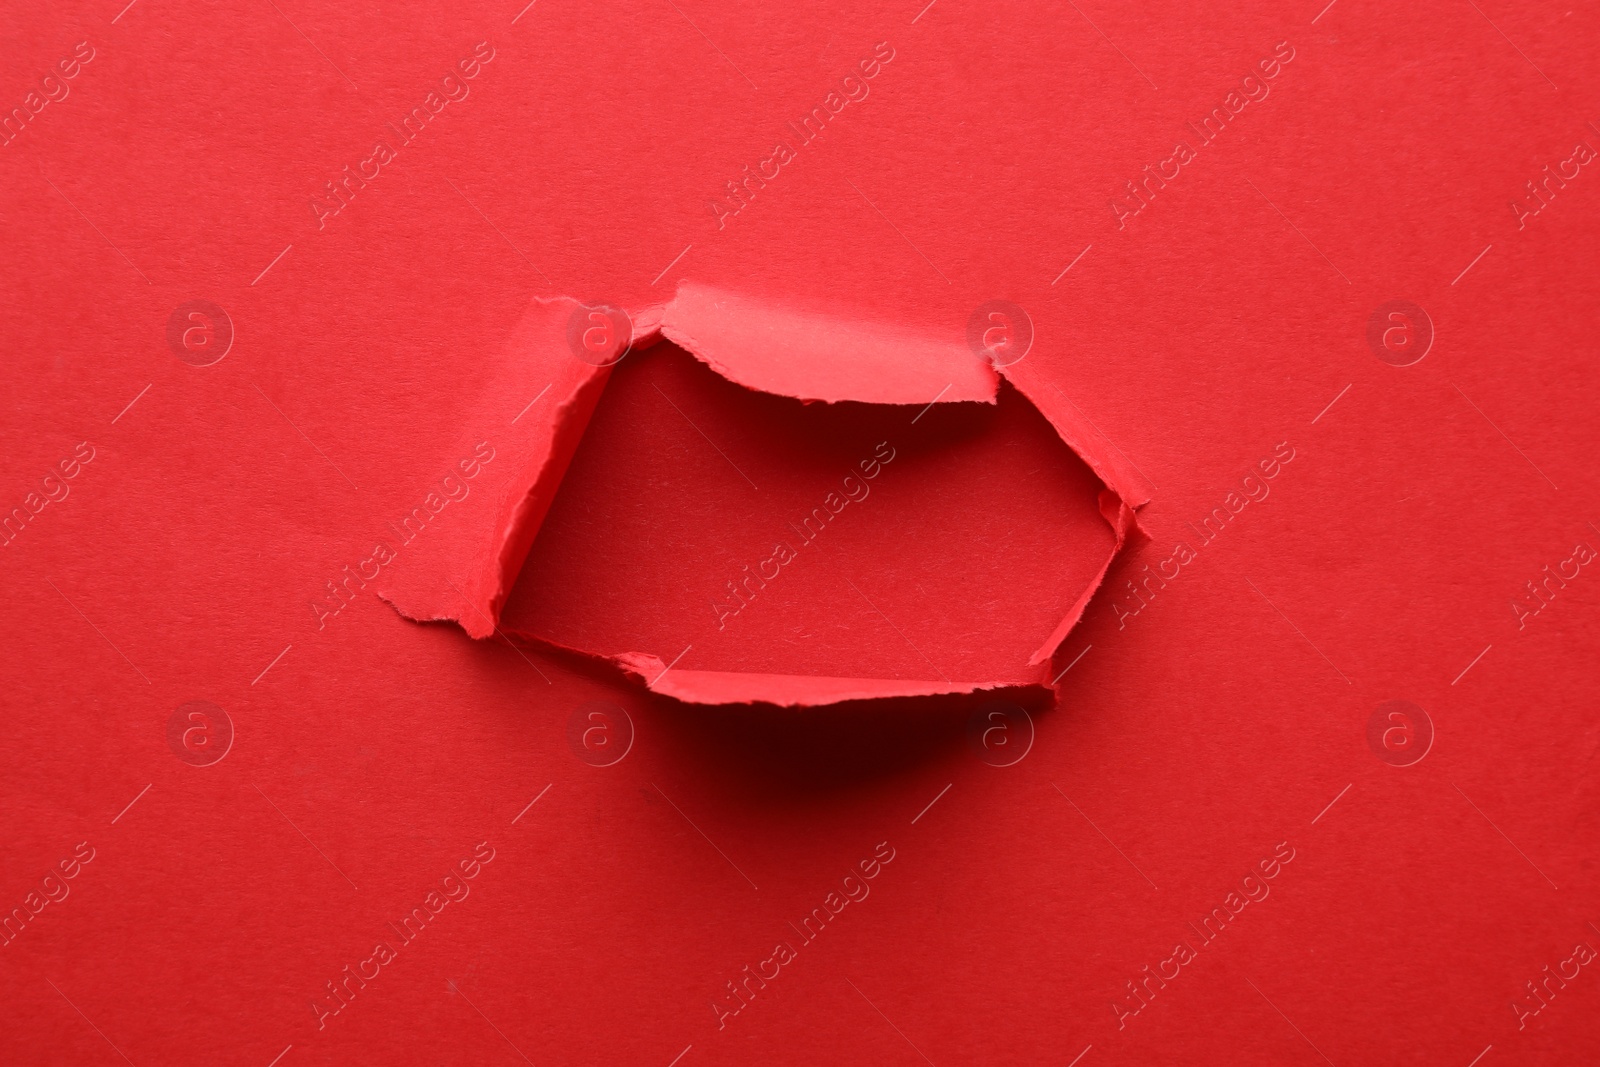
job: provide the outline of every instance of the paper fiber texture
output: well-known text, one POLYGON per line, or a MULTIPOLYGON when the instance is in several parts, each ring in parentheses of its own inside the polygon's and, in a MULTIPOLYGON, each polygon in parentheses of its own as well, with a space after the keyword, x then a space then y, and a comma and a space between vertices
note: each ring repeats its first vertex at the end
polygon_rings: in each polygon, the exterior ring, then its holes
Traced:
POLYGON ((495 361, 470 422, 488 424, 541 383, 473 484, 456 475, 391 529, 404 546, 420 543, 409 567, 393 569, 377 591, 411 619, 456 618, 471 635, 524 637, 609 660, 656 691, 690 701, 814 705, 872 696, 910 696, 1049 684, 1049 658, 1082 613, 1132 526, 1132 508, 1073 449, 1095 455, 1098 469, 1117 470, 1111 448, 1077 429, 1055 391, 1013 371, 1049 343, 1034 337, 1023 312, 983 315, 979 343, 890 325, 788 311, 685 285, 665 308, 632 316, 567 300, 535 302, 495 361), (420 538, 433 512, 450 505, 458 512, 443 533, 420 538), (659 316, 659 334, 633 337, 631 321, 659 316))
POLYGON ((468 0, 448 5, 66 0, 8 6, 0 39, 0 933, 0 1064, 203 1066, 929 1064, 1528 1067, 1600 1061, 1595 658, 1600 626, 1595 310, 1600 304, 1600 12, 1503 0, 1071 3, 468 0))

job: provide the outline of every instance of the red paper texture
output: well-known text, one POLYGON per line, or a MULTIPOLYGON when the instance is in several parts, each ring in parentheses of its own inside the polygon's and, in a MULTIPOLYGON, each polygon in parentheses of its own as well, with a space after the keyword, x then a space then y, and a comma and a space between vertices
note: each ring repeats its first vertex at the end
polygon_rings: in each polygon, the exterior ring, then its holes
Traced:
POLYGON ((1596 468, 1597 14, 1496 3, 1047 5, 459 4, 440 10, 112 1, 12 11, 0 43, 1 366, 0 543, 7 765, 0 844, 0 1064, 347 1064, 1142 1063, 1498 1065, 1593 1062, 1600 1053, 1596 839, 1596 468), (1032 338, 1019 361, 986 358, 969 331, 998 305, 1032 338), (608 309, 617 352, 572 345, 590 309, 608 309))
MULTIPOLYGON (((1068 416, 1057 431, 1002 377, 1032 349, 1024 311, 980 332, 978 352, 847 322, 826 330, 821 319, 741 307, 738 301, 686 288, 664 310, 662 331, 692 346, 712 371, 672 344, 634 356, 627 314, 560 301, 536 301, 503 353, 482 405, 498 411, 547 370, 552 380, 513 417, 509 448, 480 441, 433 493, 388 528, 392 535, 315 610, 321 625, 395 554, 422 538, 413 561, 378 591, 412 619, 456 618, 473 636, 513 635, 606 657, 659 691, 687 701, 816 705, 850 699, 1049 685, 1048 658, 1081 614, 1131 527, 1131 508, 1064 444, 1079 439, 1068 416), (460 505, 447 532, 421 536, 451 504, 460 505), (827 560, 856 560, 868 592, 827 560), (871 527, 843 514, 867 509, 883 514, 871 527), (895 403, 930 396, 910 415, 895 403), (907 637, 900 623, 916 628, 929 650, 907 637), (686 636, 691 639, 676 655, 660 653, 686 636), (990 329, 1001 348, 980 347, 990 329)), ((1041 410, 1061 410, 1056 391, 1041 410)))

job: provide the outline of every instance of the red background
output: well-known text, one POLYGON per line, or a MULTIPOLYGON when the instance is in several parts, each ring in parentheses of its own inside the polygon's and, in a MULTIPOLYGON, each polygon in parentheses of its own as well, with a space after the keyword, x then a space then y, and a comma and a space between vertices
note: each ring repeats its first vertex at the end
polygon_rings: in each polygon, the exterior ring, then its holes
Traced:
POLYGON ((135 2, 16 12, 4 42, 0 105, 11 109, 84 40, 95 56, 0 152, 4 374, 0 507, 17 507, 82 440, 95 457, 4 549, 2 908, 18 907, 81 841, 95 856, 0 952, 0 1061, 22 1063, 585 1063, 906 1062, 1529 1063, 1592 1061, 1600 1031, 1588 967, 1521 1028, 1511 1004, 1595 930, 1595 580, 1586 569, 1521 629, 1509 602, 1596 533, 1594 320, 1598 179, 1585 168, 1521 226, 1509 203, 1594 131, 1596 15, 1491 2, 1192 5, 798 5, 459 3, 433 9, 135 2), (490 417, 457 387, 535 296, 568 295, 646 309, 684 279, 959 335, 973 307, 998 297, 1030 310, 1037 364, 1156 486, 1108 594, 1159 561, 1281 441, 1296 453, 1272 486, 1122 629, 1105 594, 1063 645, 1058 707, 1033 710, 1033 747, 1009 768, 983 763, 968 742, 969 705, 927 700, 798 712, 677 705, 581 662, 406 621, 369 593, 319 631, 307 603, 454 462, 459 437, 490 417), (860 100, 720 230, 706 203, 884 40, 895 52, 860 100), (486 39, 495 59, 323 229, 309 201, 486 39), (1109 204, 1282 41, 1295 51, 1270 86, 1121 230, 1109 204), (309 1004, 483 840, 496 858, 322 1030, 309 1004), (711 1003, 884 840, 896 858, 721 1031, 711 1003), (1283 841, 1295 859, 1123 1029, 1111 1004, 1283 841), (191 367, 165 341, 172 310, 198 298, 225 308, 237 335, 221 363, 191 367), (1422 362, 1394 368, 1367 346, 1367 320, 1392 299, 1424 307, 1436 334, 1422 362), (194 699, 223 707, 237 734, 223 762, 195 768, 168 747, 167 720, 194 699), (1389 699, 1424 708, 1436 734, 1424 760, 1395 768, 1368 746, 1367 720, 1389 699), (594 768, 568 742, 571 713, 600 698, 627 710, 637 734, 623 761, 594 768))

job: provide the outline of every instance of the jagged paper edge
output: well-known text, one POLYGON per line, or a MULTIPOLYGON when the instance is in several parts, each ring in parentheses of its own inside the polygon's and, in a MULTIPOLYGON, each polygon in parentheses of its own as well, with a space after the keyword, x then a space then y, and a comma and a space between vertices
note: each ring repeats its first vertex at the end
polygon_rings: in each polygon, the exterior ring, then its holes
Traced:
MULTIPOLYGON (((855 322, 761 304, 749 298, 685 282, 668 304, 642 310, 633 320, 631 346, 643 349, 663 337, 676 343, 721 376, 748 389, 810 401, 897 404, 996 402, 1002 376, 1046 418, 1066 446, 1085 461, 1106 487, 1097 503, 1116 541, 1093 580, 1027 663, 1041 669, 1037 686, 1049 689, 1044 667, 1077 623, 1136 525, 1135 510, 1150 500, 1144 478, 1062 393, 1025 362, 997 368, 962 343, 876 322, 855 322)), ((474 639, 500 634, 499 617, 609 378, 609 369, 576 358, 567 340, 570 317, 585 305, 569 298, 535 299, 501 352, 500 374, 522 384, 548 374, 542 405, 524 427, 517 470, 498 490, 488 525, 464 533, 434 566, 448 573, 428 574, 426 565, 379 591, 404 617, 419 621, 456 621, 474 639)), ((846 678, 671 669, 658 656, 643 652, 600 653, 529 639, 611 664, 656 693, 691 703, 768 703, 786 706, 817 706, 851 700, 964 693, 1025 687, 1013 682, 846 678)))

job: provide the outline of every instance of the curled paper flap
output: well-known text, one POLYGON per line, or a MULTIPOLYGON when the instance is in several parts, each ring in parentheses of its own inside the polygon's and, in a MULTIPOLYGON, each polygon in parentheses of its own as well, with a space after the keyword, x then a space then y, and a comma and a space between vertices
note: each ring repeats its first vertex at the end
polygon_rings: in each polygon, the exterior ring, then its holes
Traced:
MULTIPOLYGON (((1149 499, 1142 477, 1054 385, 1029 364, 996 366, 962 337, 931 338, 895 325, 778 308, 748 297, 684 283, 671 303, 636 315, 566 299, 534 301, 492 363, 478 397, 485 424, 502 412, 517 411, 494 447, 494 457, 446 529, 442 523, 414 548, 408 538, 405 566, 390 568, 380 594, 406 616, 418 620, 456 620, 472 637, 518 636, 610 662, 655 692, 688 702, 810 706, 862 699, 964 693, 1015 687, 1049 687, 1048 660, 1076 623, 1135 524, 1133 509, 1149 499), (967 403, 996 404, 1003 376, 1104 486, 1084 505, 1111 536, 1061 547, 1084 558, 1073 572, 1085 575, 1053 629, 1009 667, 994 667, 978 679, 882 677, 773 670, 771 660, 735 670, 673 665, 674 650, 628 651, 567 638, 525 621, 503 625, 502 614, 619 360, 665 337, 721 378, 756 393, 811 402, 897 406, 913 424, 927 409, 967 403)), ((676 411, 704 437, 705 433, 683 410, 676 411)))
POLYGON ((689 351, 727 379, 753 389, 803 400, 907 404, 968 401, 994 402, 999 379, 992 368, 974 355, 962 338, 941 337, 895 325, 792 309, 685 281, 661 314, 660 333, 689 351))

